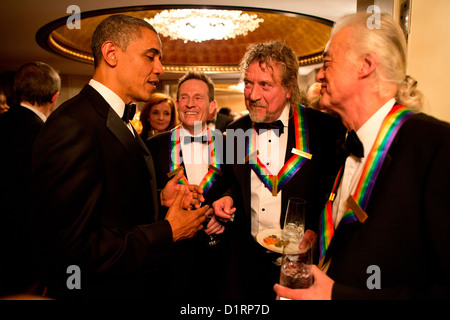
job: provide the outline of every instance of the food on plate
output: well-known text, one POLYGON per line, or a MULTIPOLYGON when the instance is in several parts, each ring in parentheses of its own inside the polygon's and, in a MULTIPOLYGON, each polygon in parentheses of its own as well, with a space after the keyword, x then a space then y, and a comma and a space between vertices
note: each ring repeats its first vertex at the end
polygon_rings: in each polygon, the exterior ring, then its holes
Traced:
POLYGON ((264 243, 267 245, 273 245, 279 248, 284 247, 282 246, 287 246, 289 245, 289 241, 284 241, 281 239, 276 235, 271 235, 263 239, 264 243))

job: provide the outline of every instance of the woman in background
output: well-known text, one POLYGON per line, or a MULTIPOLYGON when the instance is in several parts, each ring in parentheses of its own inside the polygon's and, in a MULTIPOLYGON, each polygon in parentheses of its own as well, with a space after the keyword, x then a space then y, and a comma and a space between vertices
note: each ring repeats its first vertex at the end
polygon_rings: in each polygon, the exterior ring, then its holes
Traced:
POLYGON ((0 91, 0 114, 7 112, 9 109, 10 108, 7 103, 7 99, 6 94, 2 91, 0 91))
POLYGON ((176 126, 177 120, 174 101, 169 96, 159 93, 154 93, 149 101, 143 106, 140 117, 140 120, 142 124, 141 138, 146 141, 152 136, 165 131, 171 130, 176 126))

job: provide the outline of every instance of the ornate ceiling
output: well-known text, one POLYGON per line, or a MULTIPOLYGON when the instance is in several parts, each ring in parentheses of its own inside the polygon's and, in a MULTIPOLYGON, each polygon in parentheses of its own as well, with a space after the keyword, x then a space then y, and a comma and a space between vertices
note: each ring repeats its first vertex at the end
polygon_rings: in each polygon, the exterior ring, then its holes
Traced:
MULTIPOLYGON (((199 69, 207 72, 216 73, 239 72, 238 64, 244 53, 248 44, 273 40, 286 41, 294 50, 299 58, 300 65, 304 66, 321 62, 322 54, 330 35, 332 25, 331 21, 314 17, 293 13, 262 10, 249 11, 249 8, 234 8, 227 7, 226 9, 240 10, 251 15, 255 14, 264 20, 256 30, 245 35, 226 40, 212 40, 201 42, 185 42, 181 40, 173 40, 167 37, 161 36, 164 54, 164 63, 165 73, 183 73, 189 68, 199 69)), ((112 14, 122 13, 143 18, 153 18, 156 14, 169 7, 148 6, 150 7, 136 7, 88 12, 81 14, 81 29, 70 29, 66 27, 67 16, 52 22, 41 28, 36 35, 38 43, 45 49, 73 59, 89 63, 94 63, 90 49, 91 38, 94 30, 100 21, 112 14)), ((201 7, 205 8, 224 9, 217 7, 201 7)))

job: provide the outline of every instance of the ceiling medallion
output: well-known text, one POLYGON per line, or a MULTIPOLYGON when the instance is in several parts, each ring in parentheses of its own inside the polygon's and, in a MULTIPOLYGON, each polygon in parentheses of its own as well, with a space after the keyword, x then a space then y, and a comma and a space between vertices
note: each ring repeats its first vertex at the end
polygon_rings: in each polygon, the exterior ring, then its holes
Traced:
MULTIPOLYGON (((93 58, 91 50, 92 35, 99 22, 109 15, 121 13, 142 18, 154 18, 163 11, 170 12, 198 12, 194 14, 181 14, 179 20, 185 19, 184 25, 195 31, 196 38, 192 40, 184 39, 172 40, 170 35, 164 36, 164 28, 159 28, 156 22, 152 21, 161 36, 161 40, 164 51, 164 79, 174 79, 188 70, 194 70, 212 74, 226 74, 223 78, 237 77, 240 72, 239 64, 246 51, 249 44, 275 40, 283 41, 290 45, 297 55, 300 67, 313 66, 322 62, 322 55, 330 36, 333 22, 316 17, 289 12, 235 7, 208 6, 183 7, 169 6, 139 6, 83 12, 80 23, 81 29, 69 29, 67 25, 67 16, 52 21, 40 28, 36 35, 36 39, 40 46, 46 50, 68 58, 86 63, 93 64, 93 58), (186 22, 189 16, 200 17, 202 11, 213 12, 224 19, 220 22, 209 22, 205 26, 218 29, 233 21, 237 22, 241 17, 248 17, 255 21, 252 28, 247 28, 252 24, 241 21, 241 25, 230 35, 224 35, 228 40, 216 40, 207 34, 205 27, 201 27, 193 22, 186 22), (209 37, 209 41, 195 42, 209 37), (174 9, 192 9, 190 10, 176 10, 174 9), (203 10, 207 8, 212 10, 203 10)), ((165 22, 164 26, 172 25, 176 22, 165 22)))
POLYGON ((241 11, 233 10, 192 9, 174 9, 172 10, 165 10, 157 14, 151 19, 144 19, 148 22, 161 34, 174 40, 180 39, 187 43, 188 41, 199 42, 210 40, 225 40, 234 38, 240 35, 246 36, 250 32, 254 31, 264 20, 255 15, 250 15, 241 11))

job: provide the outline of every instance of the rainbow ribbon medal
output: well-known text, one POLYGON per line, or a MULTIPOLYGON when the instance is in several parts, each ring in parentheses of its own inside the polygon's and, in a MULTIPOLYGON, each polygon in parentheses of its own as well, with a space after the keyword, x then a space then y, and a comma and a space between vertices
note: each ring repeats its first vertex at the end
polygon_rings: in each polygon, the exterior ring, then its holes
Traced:
POLYGON ((280 170, 277 175, 273 175, 270 171, 260 160, 258 156, 257 145, 257 137, 256 130, 253 125, 250 135, 246 159, 249 160, 249 165, 253 170, 269 191, 271 191, 273 196, 277 196, 278 193, 284 186, 306 162, 307 160, 312 158, 312 156, 309 152, 308 134, 306 121, 304 114, 304 106, 299 105, 294 111, 294 123, 296 147, 292 149, 293 156, 286 162, 280 170))
MULTIPOLYGON (((369 154, 354 194, 349 196, 348 201, 349 206, 340 223, 345 224, 357 221, 364 223, 368 217, 365 211, 378 176, 388 151, 401 126, 415 113, 400 105, 395 105, 383 121, 374 144, 369 154)), ((333 219, 332 214, 332 205, 340 176, 342 172, 343 166, 338 174, 330 198, 321 214, 320 233, 320 258, 322 259, 325 255, 334 233, 333 219)))
MULTIPOLYGON (((216 144, 215 139, 212 134, 210 129, 207 126, 208 146, 209 159, 208 166, 208 171, 198 186, 202 188, 204 196, 208 192, 218 175, 222 175, 222 172, 220 170, 220 164, 218 160, 218 156, 216 153, 216 144)), ((169 151, 170 153, 170 160, 169 167, 170 171, 168 174, 169 178, 175 175, 182 169, 180 136, 181 130, 181 124, 172 130, 171 139, 171 146, 169 151)), ((184 174, 178 183, 187 185, 189 182, 184 174)))

